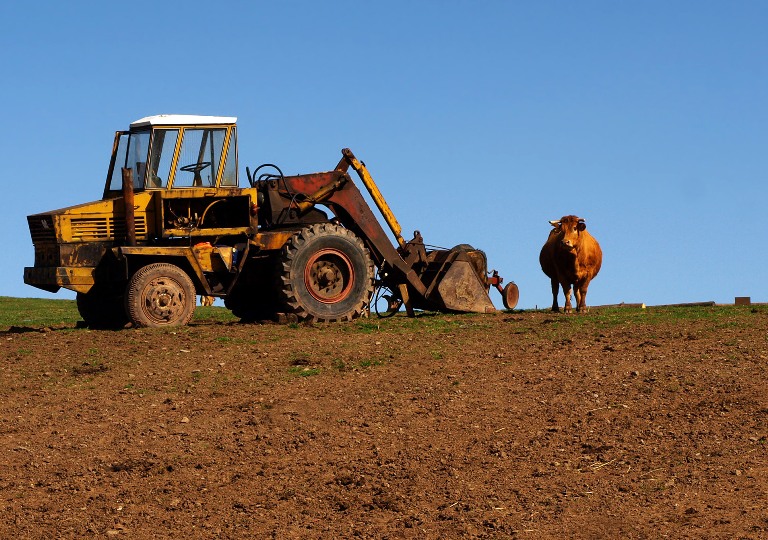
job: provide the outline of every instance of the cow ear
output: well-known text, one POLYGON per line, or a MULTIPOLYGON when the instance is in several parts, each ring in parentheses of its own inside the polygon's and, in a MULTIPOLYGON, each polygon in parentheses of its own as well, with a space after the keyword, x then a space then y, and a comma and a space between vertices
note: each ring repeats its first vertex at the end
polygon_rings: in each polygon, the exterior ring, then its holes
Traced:
POLYGON ((578 231, 582 231, 586 230, 586 223, 583 221, 579 221, 577 225, 577 229, 578 231))

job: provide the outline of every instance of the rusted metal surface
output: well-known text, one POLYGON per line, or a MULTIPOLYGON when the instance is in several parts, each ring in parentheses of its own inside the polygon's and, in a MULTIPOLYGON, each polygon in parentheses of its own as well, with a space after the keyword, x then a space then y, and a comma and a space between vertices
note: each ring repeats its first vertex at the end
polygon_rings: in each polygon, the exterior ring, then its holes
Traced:
POLYGON ((257 234, 251 239, 251 244, 263 251, 267 251, 278 250, 282 248, 295 231, 291 230, 286 231, 279 231, 265 232, 257 234))
POLYGON ((50 292, 56 292, 62 287, 78 292, 86 293, 91 289, 94 283, 94 278, 95 268, 91 267, 45 267, 41 268, 27 267, 24 270, 24 282, 50 292))
POLYGON ((342 301, 349 295, 356 277, 353 265, 347 254, 340 250, 327 248, 314 253, 307 262, 304 273, 304 279, 308 291, 314 298, 323 303, 330 304, 342 301))
POLYGON ((125 257, 142 257, 148 260, 154 260, 151 258, 161 258, 173 264, 180 265, 186 262, 193 273, 194 279, 202 288, 206 295, 212 295, 217 292, 221 292, 215 290, 206 274, 201 262, 195 252, 193 247, 187 246, 123 246, 116 249, 118 256, 122 259, 125 257))
POLYGON ((519 299, 519 290, 517 286, 514 282, 510 282, 505 286, 501 292, 503 304, 505 308, 510 310, 515 308, 517 306, 519 299))
POLYGON ((449 264, 448 271, 439 279, 437 290, 446 309, 456 311, 483 313, 493 313, 495 309, 476 273, 471 263, 466 260, 455 260, 449 264))
POLYGON ((402 275, 402 278, 422 296, 426 294, 426 288, 412 268, 403 259, 391 242, 357 187, 342 170, 297 176, 286 176, 282 182, 289 193, 316 193, 330 183, 340 182, 339 188, 332 191, 323 202, 335 215, 344 226, 357 234, 366 244, 377 266, 387 264, 402 275), (341 176, 346 176, 345 181, 339 182, 341 176))
POLYGON ((504 307, 510 310, 515 308, 519 300, 519 290, 517 286, 514 282, 511 282, 502 288, 503 278, 501 278, 496 270, 493 270, 491 275, 487 280, 489 287, 494 287, 501 294, 504 307))
POLYGON ((353 168, 361 179, 396 239, 400 247, 404 247, 405 241, 401 234, 402 228, 390 208, 374 181, 364 164, 357 159, 349 148, 344 148, 342 153, 347 161, 353 168))
POLYGON ((286 209, 295 208, 298 214, 304 214, 320 203, 329 208, 340 222, 363 240, 376 264, 385 276, 384 283, 389 289, 398 293, 408 312, 412 313, 414 308, 487 313, 495 310, 488 294, 487 264, 485 254, 467 245, 458 246, 453 250, 435 250, 427 253, 421 235, 417 230, 410 242, 402 238, 400 226, 364 164, 357 159, 349 149, 344 149, 342 159, 334 171, 296 176, 286 176, 268 186, 269 192, 265 199, 269 201, 271 219, 276 222, 286 215, 286 209), (365 185, 397 242, 397 248, 392 242, 358 188, 346 172, 350 166, 354 169, 365 185))
POLYGON ((136 245, 135 211, 134 206, 133 170, 130 168, 122 168, 123 192, 124 210, 125 216, 127 245, 132 246, 136 245))

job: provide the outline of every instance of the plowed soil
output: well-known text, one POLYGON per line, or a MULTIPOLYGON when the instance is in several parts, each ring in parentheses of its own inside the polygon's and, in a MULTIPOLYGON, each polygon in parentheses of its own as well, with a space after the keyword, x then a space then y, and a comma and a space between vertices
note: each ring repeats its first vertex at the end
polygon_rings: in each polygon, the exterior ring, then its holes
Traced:
POLYGON ((768 308, 749 307, 595 310, 583 316, 520 311, 485 315, 436 315, 324 325, 223 323, 199 318, 185 328, 97 331, 79 328, 13 328, 0 333, 0 538, 494 538, 693 538, 768 539, 768 308))

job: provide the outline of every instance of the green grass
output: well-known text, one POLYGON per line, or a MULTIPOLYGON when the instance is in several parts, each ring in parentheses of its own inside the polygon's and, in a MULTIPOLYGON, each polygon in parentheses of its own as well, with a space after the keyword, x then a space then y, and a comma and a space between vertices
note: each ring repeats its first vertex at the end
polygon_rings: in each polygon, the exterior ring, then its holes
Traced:
POLYGON ((361 360, 358 365, 362 368, 369 368, 375 366, 380 366, 385 364, 385 361, 378 359, 368 359, 364 360, 361 360))
MULTIPOLYGON (((585 315, 577 314, 566 316, 562 314, 551 314, 550 328, 554 331, 571 330, 587 327, 597 328, 639 324, 646 325, 665 324, 677 321, 705 320, 717 327, 730 327, 737 328, 744 324, 744 317, 768 315, 768 306, 726 306, 649 307, 645 309, 623 308, 594 309, 585 315)), ((418 312, 416 318, 408 318, 403 312, 386 319, 360 319, 350 324, 339 325, 339 331, 367 334, 385 331, 442 334, 465 328, 482 328, 490 324, 484 315, 476 314, 457 314, 445 315, 433 312, 418 312)), ((35 328, 65 326, 74 327, 81 319, 74 300, 0 297, 0 330, 6 330, 13 326, 35 328)), ((200 324, 233 322, 238 320, 227 308, 216 306, 207 307, 197 306, 193 321, 200 324)), ((523 319, 514 325, 522 328, 528 324, 525 320, 526 311, 518 311, 513 315, 523 319)), ((297 329, 301 325, 291 324, 288 328, 297 329)))
POLYGON ((210 322, 223 323, 240 321, 239 319, 232 314, 229 310, 224 307, 216 306, 197 306, 194 315, 193 321, 198 322, 210 322))
POLYGON ((296 366, 291 366, 289 369, 289 373, 296 376, 304 377, 308 377, 317 375, 321 373, 321 369, 318 367, 310 367, 298 365, 296 366))
POLYGON ((610 327, 630 324, 657 325, 687 321, 701 320, 710 321, 719 327, 738 327, 744 324, 738 320, 749 315, 768 315, 768 306, 735 306, 728 305, 720 306, 648 307, 644 309, 628 308, 615 308, 593 309, 587 314, 552 314, 552 328, 593 326, 598 328, 603 327, 610 327))
MULTIPOLYGON (((65 326, 75 326, 81 319, 74 300, 3 297, 0 297, 0 329, 7 329, 13 326, 18 327, 30 327, 35 328, 65 326)), ((197 306, 193 321, 198 322, 215 322, 219 323, 237 321, 230 311, 225 308, 216 306, 207 307, 197 306)))
POLYGON ((0 328, 7 329, 12 326, 21 327, 45 327, 50 326, 73 325, 81 319, 74 301, 70 300, 0 297, 0 328))

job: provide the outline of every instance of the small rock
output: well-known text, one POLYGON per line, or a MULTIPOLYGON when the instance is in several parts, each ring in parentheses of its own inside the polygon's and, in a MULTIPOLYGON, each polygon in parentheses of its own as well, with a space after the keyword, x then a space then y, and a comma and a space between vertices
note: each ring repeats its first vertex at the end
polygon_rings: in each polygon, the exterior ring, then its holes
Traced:
POLYGON ((189 423, 190 421, 190 419, 188 417, 184 416, 181 420, 180 422, 183 423, 189 423))

